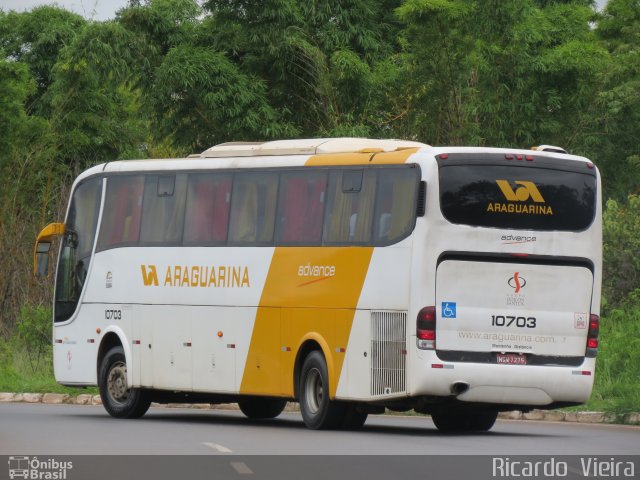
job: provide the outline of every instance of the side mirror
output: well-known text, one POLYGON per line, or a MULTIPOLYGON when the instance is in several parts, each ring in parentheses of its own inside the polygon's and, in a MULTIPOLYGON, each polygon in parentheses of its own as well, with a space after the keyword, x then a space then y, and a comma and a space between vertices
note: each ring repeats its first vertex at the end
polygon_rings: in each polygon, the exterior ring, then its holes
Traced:
POLYGON ((36 277, 47 277, 49 274, 49 256, 53 239, 54 239, 64 234, 65 230, 65 225, 61 223, 53 223, 46 226, 40 233, 37 238, 34 253, 34 268, 33 272, 36 277))
POLYGON ((48 277, 49 273, 49 254, 51 246, 51 242, 42 242, 37 244, 36 248, 35 271, 35 277, 48 277))

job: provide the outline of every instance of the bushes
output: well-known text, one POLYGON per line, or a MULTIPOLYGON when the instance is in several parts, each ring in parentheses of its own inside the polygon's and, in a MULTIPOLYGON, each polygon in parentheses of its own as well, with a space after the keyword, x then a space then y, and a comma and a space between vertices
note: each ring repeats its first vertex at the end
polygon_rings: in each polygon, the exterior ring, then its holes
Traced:
POLYGON ((626 203, 620 203, 614 200, 608 200, 603 215, 603 306, 607 309, 615 309, 618 305, 622 305, 629 294, 635 289, 640 288, 640 196, 630 195, 626 203))
POLYGON ((638 288, 617 308, 610 309, 607 315, 601 319, 600 340, 595 379, 595 388, 587 408, 596 410, 613 411, 619 413, 638 412, 640 409, 640 289, 638 288))
POLYGON ((0 338, 0 391, 10 392, 57 393, 67 393, 76 394, 87 392, 74 388, 64 387, 56 383, 54 378, 52 356, 52 326, 51 322, 52 313, 50 308, 39 306, 24 306, 21 310, 14 335, 7 339, 0 338))
POLYGON ((17 335, 14 342, 16 348, 23 351, 27 360, 31 372, 35 374, 47 369, 52 355, 52 327, 51 323, 52 315, 51 309, 39 306, 34 307, 30 306, 24 306, 21 310, 20 318, 17 324, 17 335))
POLYGON ((599 348, 595 379, 595 388, 587 408, 622 413, 640 411, 640 337, 640 197, 632 194, 626 202, 607 201, 603 216, 603 302, 599 348))
POLYGON ((51 332, 51 309, 41 307, 23 306, 17 324, 16 332, 7 340, 0 340, 0 391, 15 391, 19 392, 32 391, 34 386, 40 383, 53 383, 52 351, 51 332))

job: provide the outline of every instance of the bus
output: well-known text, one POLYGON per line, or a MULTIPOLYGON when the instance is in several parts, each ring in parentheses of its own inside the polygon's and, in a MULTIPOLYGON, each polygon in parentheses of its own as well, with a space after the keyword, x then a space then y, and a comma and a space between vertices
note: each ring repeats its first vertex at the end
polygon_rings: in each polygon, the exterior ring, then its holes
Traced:
POLYGON ((311 429, 358 429, 370 414, 410 410, 429 415, 441 431, 489 431, 501 411, 558 408, 587 402, 592 389, 598 340, 601 287, 601 179, 592 161, 548 145, 529 150, 467 147, 435 147, 412 141, 353 138, 327 138, 220 144, 188 158, 116 161, 89 168, 74 181, 65 221, 45 226, 35 243, 34 274, 47 277, 52 242, 60 236, 53 309, 53 353, 56 381, 67 386, 98 386, 105 410, 115 418, 135 418, 144 415, 151 403, 236 403, 248 418, 276 418, 289 400, 299 403, 304 424, 311 429))

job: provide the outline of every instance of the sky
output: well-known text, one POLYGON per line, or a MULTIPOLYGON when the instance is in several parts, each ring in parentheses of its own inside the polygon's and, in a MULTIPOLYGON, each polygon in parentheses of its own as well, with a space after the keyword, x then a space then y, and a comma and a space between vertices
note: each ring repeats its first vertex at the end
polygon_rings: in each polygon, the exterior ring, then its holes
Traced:
POLYGON ((0 8, 5 11, 13 10, 20 11, 30 10, 37 6, 50 4, 54 4, 81 15, 88 19, 97 20, 99 21, 114 18, 116 11, 127 5, 127 0, 0 0, 0 8))
MULTIPOLYGON (((105 20, 114 18, 116 11, 126 6, 128 0, 0 0, 0 8, 5 11, 12 10, 21 11, 30 10, 36 6, 54 3, 68 10, 70 10, 83 16, 88 19, 97 20, 105 20)), ((602 8, 607 0, 597 0, 598 7, 602 8)))

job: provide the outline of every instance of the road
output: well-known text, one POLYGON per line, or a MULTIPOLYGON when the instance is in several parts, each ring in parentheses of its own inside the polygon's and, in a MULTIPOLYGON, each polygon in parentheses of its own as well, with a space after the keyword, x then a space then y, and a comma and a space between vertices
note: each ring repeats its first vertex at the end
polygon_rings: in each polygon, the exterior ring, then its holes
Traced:
MULTIPOLYGON (((302 468, 308 469, 310 464, 335 465, 343 473, 355 464, 345 456, 368 456, 365 462, 357 462, 359 466, 368 465, 370 477, 390 478, 379 464, 401 471, 414 465, 416 474, 424 469, 425 463, 438 459, 439 468, 460 466, 459 455, 509 456, 534 455, 552 457, 563 455, 592 456, 609 461, 611 456, 640 455, 640 427, 499 420, 490 432, 470 435, 445 435, 438 432, 428 417, 370 416, 363 430, 356 432, 312 431, 305 428, 299 413, 284 413, 277 419, 265 421, 250 421, 237 411, 153 408, 140 420, 119 420, 109 417, 102 407, 67 405, 19 404, 0 404, 0 455, 36 455, 40 457, 86 455, 137 455, 188 456, 191 468, 202 462, 202 468, 209 472, 206 457, 224 457, 225 466, 234 465, 229 474, 238 475, 266 462, 265 472, 291 464, 306 463, 302 468)), ((273 478, 297 478, 281 472, 273 478)), ((152 463, 163 464, 163 460, 156 457, 152 463)), ((160 469, 161 474, 169 471, 166 466, 160 469)), ((471 461, 469 469, 478 469, 471 461)), ((109 469, 118 463, 111 460, 109 469)), ((0 479, 4 471, 0 464, 0 479)))

